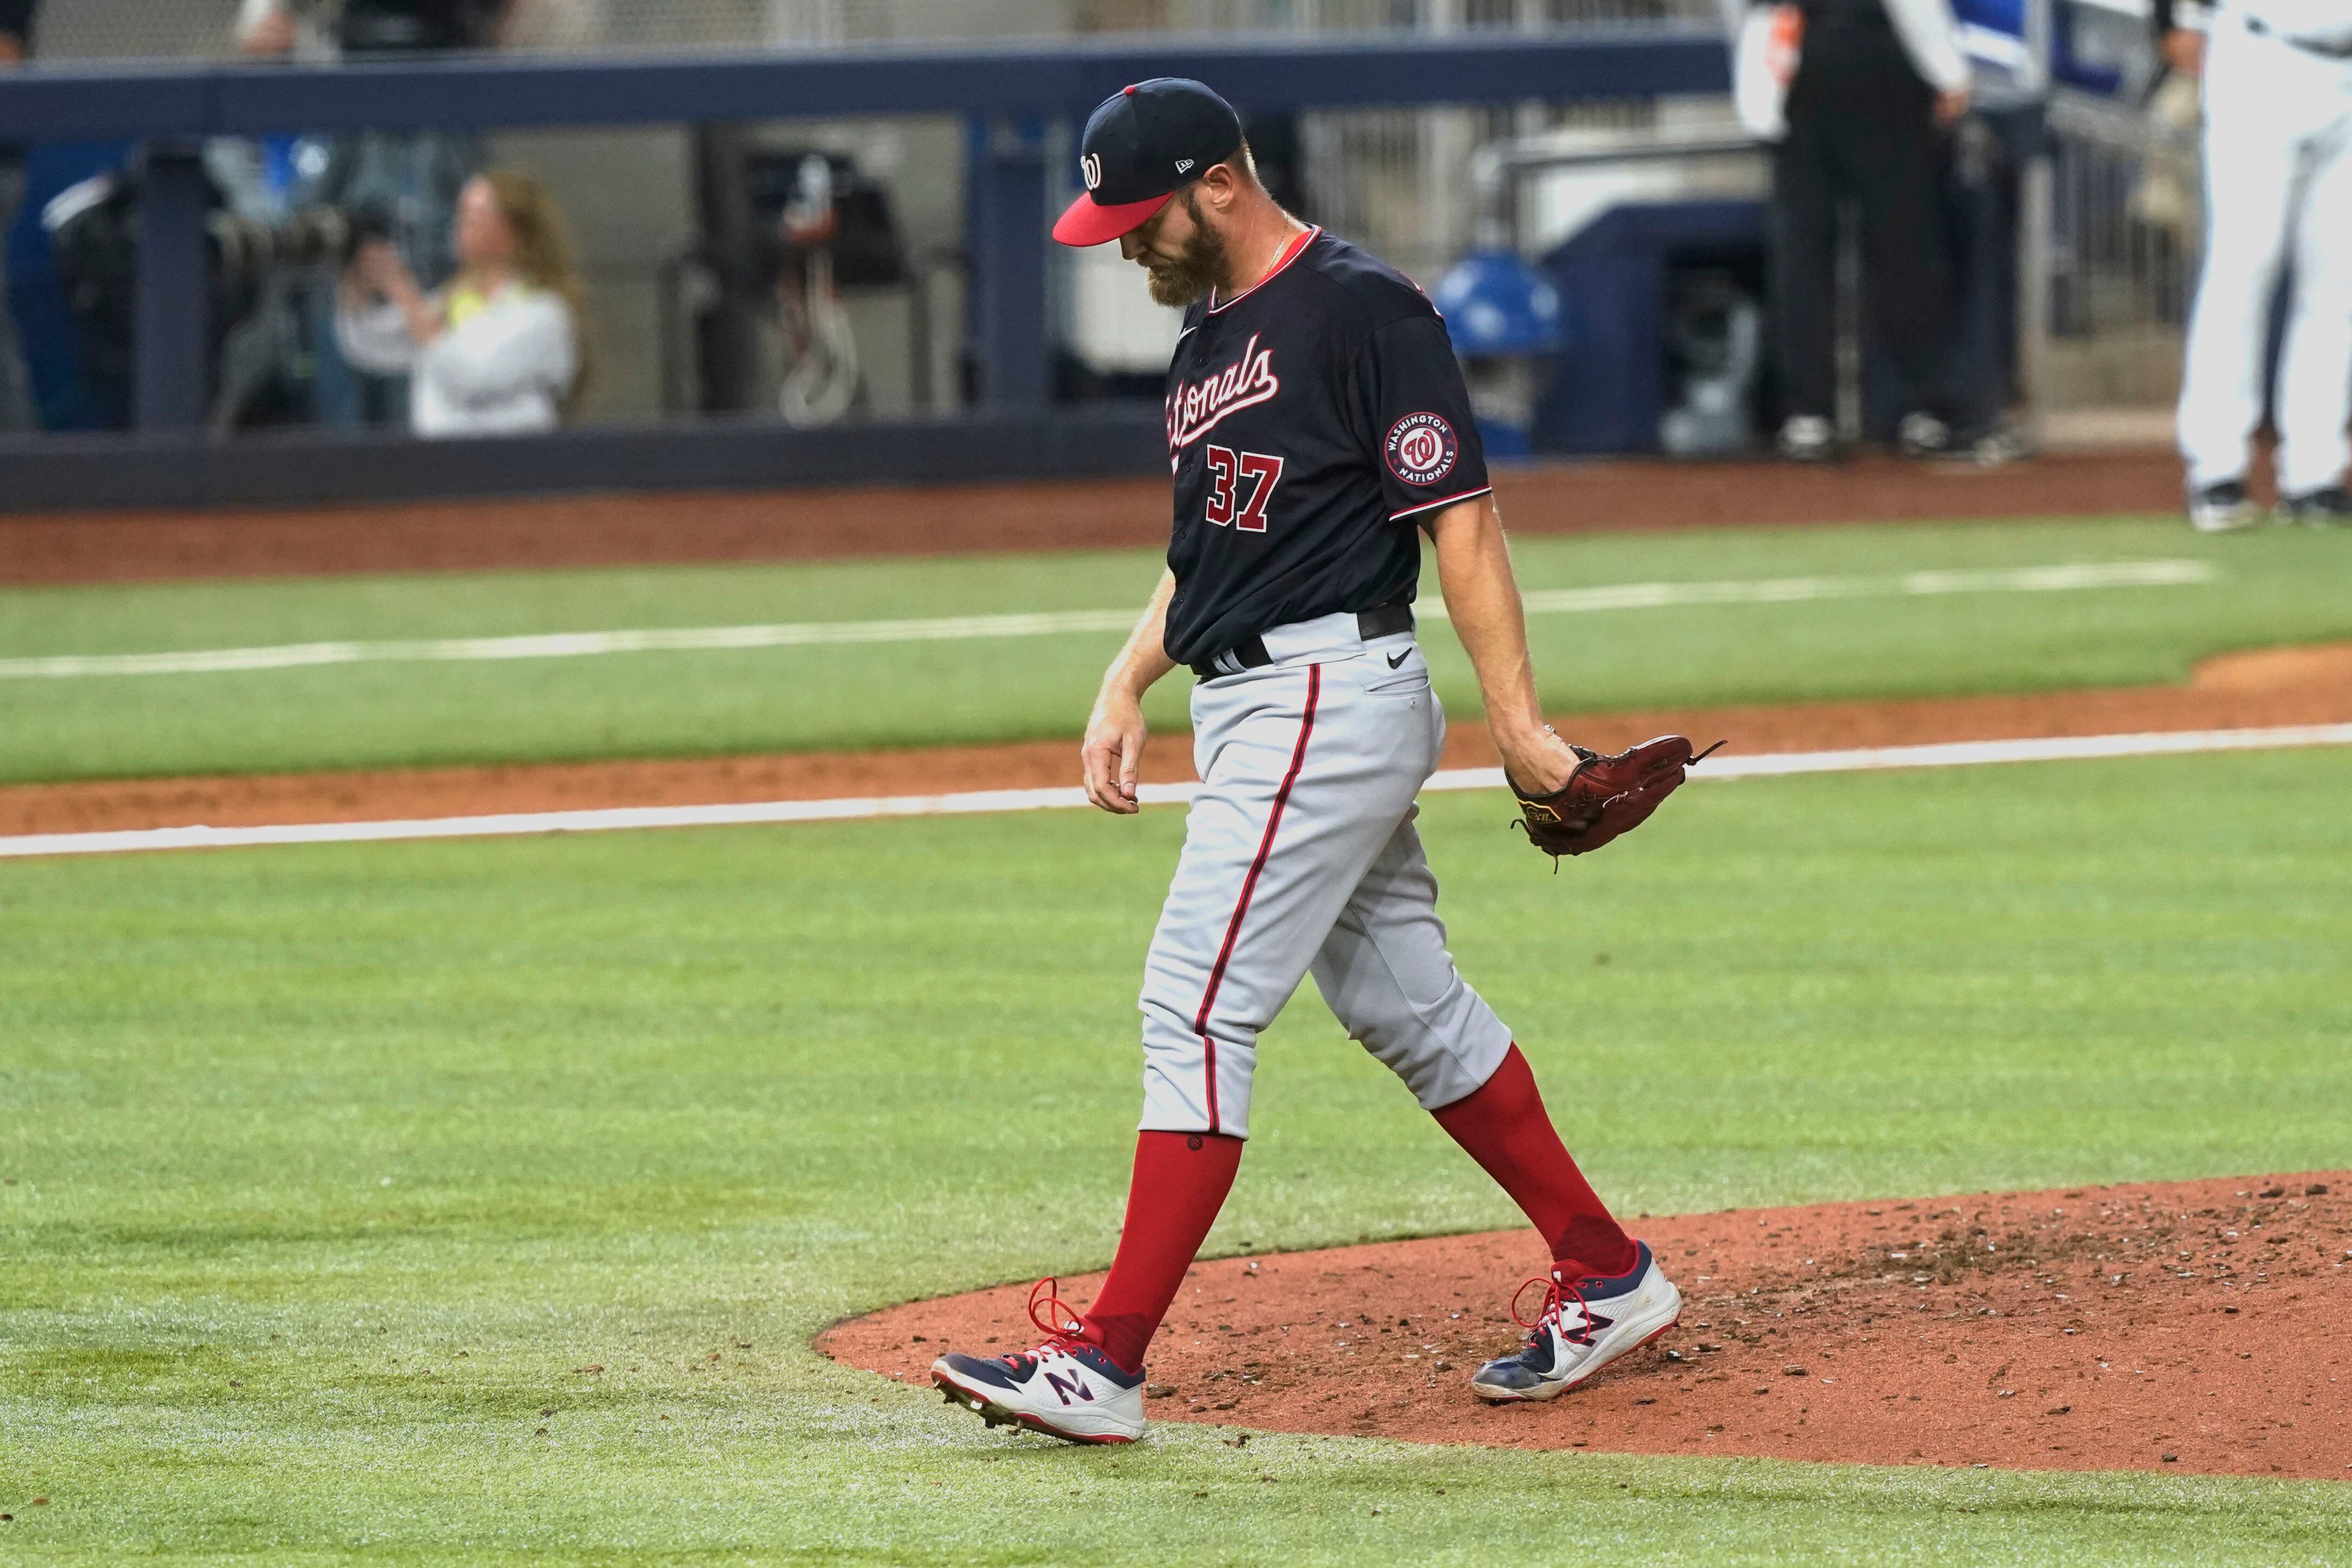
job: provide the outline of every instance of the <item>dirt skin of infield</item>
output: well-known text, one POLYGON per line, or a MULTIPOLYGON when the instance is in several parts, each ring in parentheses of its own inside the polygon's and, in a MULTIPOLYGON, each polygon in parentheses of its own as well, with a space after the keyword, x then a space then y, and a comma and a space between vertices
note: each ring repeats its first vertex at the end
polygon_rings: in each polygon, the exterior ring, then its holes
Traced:
MULTIPOLYGON (((1259 1429, 1527 1448, 2036 1469, 2128 1469, 2352 1480, 2352 1172, 1744 1210, 1633 1221, 1686 1296, 1681 1326, 1551 1404, 1487 1406, 1465 1381, 1482 1360, 1517 1348, 1507 1301, 1517 1282, 1548 1265, 1533 1232, 1496 1233, 1198 1263, 1153 1346, 1147 1409, 1153 1417, 1259 1429)), ((1024 1284, 894 1308, 834 1326, 815 1344, 832 1360, 925 1385, 930 1361, 950 1348, 990 1355, 1034 1344, 1024 1284)), ((1090 1300, 1101 1275, 1063 1280, 1067 1300, 1090 1300)))
MULTIPOLYGON (((1075 785, 1079 781, 1075 741, 913 751, 816 753, 652 761, 115 781, 0 787, 0 836, 441 817, 492 814, 870 796, 1075 785)), ((1601 749, 1619 749, 1660 733, 1682 732, 1748 753, 2053 736, 2352 722, 2352 644, 2236 654, 2205 662, 2187 686, 1893 702, 1843 702, 1558 716, 1561 732, 1601 749)), ((1146 783, 1183 783, 1195 777, 1184 735, 1160 735, 1143 761, 1146 783)), ((1483 724, 1464 721, 1450 727, 1443 767, 1492 767, 1496 760, 1483 724)))

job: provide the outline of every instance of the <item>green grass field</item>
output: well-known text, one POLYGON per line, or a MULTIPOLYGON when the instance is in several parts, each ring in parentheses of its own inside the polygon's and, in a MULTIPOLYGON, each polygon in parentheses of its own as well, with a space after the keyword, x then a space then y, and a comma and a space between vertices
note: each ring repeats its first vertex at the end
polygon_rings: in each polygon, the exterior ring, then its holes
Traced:
MULTIPOLYGON (((384 663, 247 672, 0 681, 0 782, 963 742, 1076 735, 1118 631, 1026 637, 457 664, 384 663)), ((2352 637, 2342 539, 2302 529, 2201 539, 2169 520, 1829 530, 1732 530, 1669 535, 1522 540, 1516 552, 1530 589, 2167 559, 2208 561, 2217 574, 2206 584, 1630 610, 1535 617, 1531 641, 1554 710, 2037 689, 2179 679, 2201 657, 2229 649, 2352 637)), ((1034 557, 0 591, 0 658, 204 649, 335 639, 412 638, 1139 607, 1157 577, 1155 555, 1131 552, 1034 557)), ((1477 710, 1475 683, 1449 633, 1427 637, 1442 697, 1457 716, 1477 710)), ((1178 678, 1154 695, 1154 722, 1181 725, 1187 681, 1178 678)))
MULTIPOLYGON (((823 1362, 807 1337, 844 1312, 1108 1259, 1118 1215, 1139 1077, 1132 990, 1181 816, 1157 809, 1130 823, 1076 815, 0 864, 0 1563, 2327 1563, 2352 1560, 2352 1486, 2151 1475, 1889 1470, 1262 1437, 1237 1453, 1213 1429, 1169 1426, 1134 1450, 1088 1452, 992 1432, 924 1394, 823 1362)), ((1486 796, 1434 796, 1424 817, 1464 966, 1513 1019, 1595 1180, 1630 1211, 2340 1165, 2352 1086, 2352 752, 2326 752, 1812 778, 1694 786, 1625 858, 1544 876, 1486 796)), ((1267 1037, 1254 1145, 1212 1249, 1289 1247, 1507 1225, 1507 1205, 1308 996, 1267 1037)), ((2157 664, 2190 640, 2151 632, 2113 659, 2157 664)))

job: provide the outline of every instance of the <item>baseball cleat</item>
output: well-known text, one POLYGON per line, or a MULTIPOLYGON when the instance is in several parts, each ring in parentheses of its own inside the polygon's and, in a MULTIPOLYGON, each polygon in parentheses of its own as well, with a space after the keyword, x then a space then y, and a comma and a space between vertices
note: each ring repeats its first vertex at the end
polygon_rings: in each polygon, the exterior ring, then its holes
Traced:
POLYGON ((1047 1279, 1032 1289, 1030 1319, 1047 1338, 1034 1350, 985 1359, 959 1353, 947 1354, 932 1363, 932 1379, 948 1401, 979 1413, 988 1428, 1008 1424, 1075 1443, 1101 1444, 1132 1442, 1145 1432, 1143 1374, 1125 1373, 1094 1345, 1077 1337, 1080 1325, 1055 1293, 1057 1282, 1047 1279))
POLYGON ((1487 1363, 1471 1379, 1472 1391, 1489 1403, 1549 1400, 1587 1381, 1607 1364, 1664 1334, 1677 1323, 1683 1301, 1677 1288, 1664 1277, 1646 1243, 1638 1243, 1635 1267, 1622 1276, 1567 1278, 1559 1270, 1525 1281, 1513 1301, 1514 1321, 1533 1331, 1520 1353, 1487 1363), (1532 1323, 1518 1317, 1518 1303, 1529 1285, 1545 1287, 1544 1309, 1532 1323))
POLYGON ((2325 527, 2352 525, 2352 493, 2340 484, 2281 499, 2275 513, 2278 522, 2325 527))
POLYGON ((2240 480, 2229 480, 2194 489, 2188 499, 2187 510, 2189 523, 2195 531, 2208 533, 2231 531, 2253 527, 2262 521, 2262 513, 2240 480))

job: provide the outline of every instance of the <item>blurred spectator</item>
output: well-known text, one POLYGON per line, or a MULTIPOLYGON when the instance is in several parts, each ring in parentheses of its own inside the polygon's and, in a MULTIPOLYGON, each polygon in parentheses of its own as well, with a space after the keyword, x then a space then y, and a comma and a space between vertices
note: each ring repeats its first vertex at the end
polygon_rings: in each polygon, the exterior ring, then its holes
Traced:
POLYGON ((1775 152, 1772 267, 1776 327, 1787 416, 1779 446, 1790 458, 1822 461, 1835 456, 1835 310, 1839 209, 1850 200, 1860 213, 1863 287, 1876 344, 1885 350, 1905 382, 1907 412, 1899 431, 1904 450, 1932 456, 1951 447, 1949 361, 1955 321, 1955 279, 1947 205, 1951 129, 1969 109, 1970 75, 1948 0, 1798 0, 1803 22, 1800 60, 1786 100, 1787 135, 1775 152))
POLYGON ((422 437, 499 435, 551 430, 575 407, 586 386, 583 296, 561 216, 546 188, 530 174, 502 169, 474 178, 463 188, 454 230, 458 272, 446 289, 428 296, 395 250, 381 241, 362 246, 348 273, 337 327, 344 353, 353 363, 376 372, 410 375, 412 427, 422 437))
MULTIPOLYGON (((25 170, 20 149, 0 143, 0 433, 33 429, 35 423, 32 401, 5 289, 5 235, 13 226, 25 193, 25 170)), ((30 55, 37 0, 0 0, 0 69, 12 69, 30 55)))
MULTIPOLYGON (((382 216, 410 274, 430 290, 448 278, 457 262, 449 247, 459 191, 486 162, 478 139, 459 133, 367 131, 324 142, 297 195, 297 205, 324 205, 382 216)), ((237 28, 238 47, 250 57, 326 59, 488 47, 497 43, 509 5, 502 0, 244 0, 237 28)), ((319 347, 310 393, 316 419, 331 428, 388 423, 401 419, 412 398, 400 378, 362 374, 339 353, 330 304, 322 302, 310 331, 319 347)))

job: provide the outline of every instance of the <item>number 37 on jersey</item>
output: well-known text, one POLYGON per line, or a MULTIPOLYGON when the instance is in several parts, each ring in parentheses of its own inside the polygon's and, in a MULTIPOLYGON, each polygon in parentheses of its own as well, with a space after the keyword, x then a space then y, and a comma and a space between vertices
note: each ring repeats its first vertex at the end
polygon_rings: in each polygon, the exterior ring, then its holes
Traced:
POLYGON ((1205 509, 1206 520, 1212 524, 1234 527, 1245 532, 1265 532, 1269 503, 1283 474, 1284 459, 1277 456, 1234 450, 1213 444, 1206 447, 1204 454, 1211 481, 1205 509))

